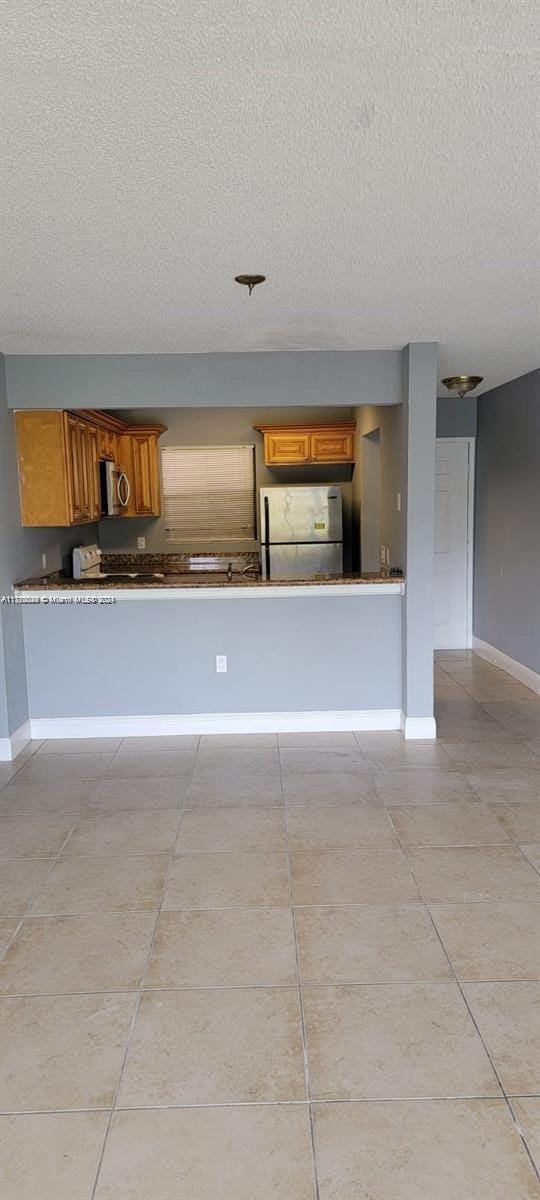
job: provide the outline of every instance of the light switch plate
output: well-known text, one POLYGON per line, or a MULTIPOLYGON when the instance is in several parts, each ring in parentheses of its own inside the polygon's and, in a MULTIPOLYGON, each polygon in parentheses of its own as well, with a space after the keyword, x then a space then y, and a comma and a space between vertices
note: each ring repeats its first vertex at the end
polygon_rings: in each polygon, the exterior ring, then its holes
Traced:
POLYGON ((146 548, 146 538, 143 536, 141 536, 137 538, 137 545, 139 550, 142 550, 146 548))
POLYGON ((216 655, 216 673, 226 673, 228 669, 227 662, 227 655, 216 655))

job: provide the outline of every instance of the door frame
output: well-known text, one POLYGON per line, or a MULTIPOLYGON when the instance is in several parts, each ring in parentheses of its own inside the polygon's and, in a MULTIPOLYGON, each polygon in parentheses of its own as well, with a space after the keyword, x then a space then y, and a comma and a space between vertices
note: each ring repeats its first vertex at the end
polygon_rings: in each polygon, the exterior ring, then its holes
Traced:
POLYGON ((436 438, 436 443, 466 443, 468 447, 468 480, 467 503, 467 539, 466 554, 467 588, 466 641, 466 648, 472 648, 473 642, 473 591, 474 569, 474 510, 475 488, 475 464, 476 436, 445 436, 436 438))

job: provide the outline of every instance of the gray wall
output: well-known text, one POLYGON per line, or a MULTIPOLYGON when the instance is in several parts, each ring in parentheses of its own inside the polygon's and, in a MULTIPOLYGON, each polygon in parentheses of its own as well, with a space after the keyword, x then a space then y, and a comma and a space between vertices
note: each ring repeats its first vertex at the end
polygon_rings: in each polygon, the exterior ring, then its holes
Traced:
MULTIPOLYGON (((340 483, 343 489, 345 541, 350 548, 352 466, 306 466, 272 469, 265 467, 263 437, 254 430, 254 425, 278 423, 284 420, 283 409, 239 408, 217 409, 205 408, 123 411, 122 416, 130 421, 157 419, 167 426, 167 432, 160 437, 159 446, 199 445, 254 444, 256 448, 256 487, 295 483, 340 483)), ((214 549, 224 551, 258 549, 258 541, 199 543, 192 541, 173 545, 166 543, 164 517, 149 519, 117 518, 99 522, 99 539, 103 550, 137 552, 137 537, 145 535, 147 551, 164 552, 214 549)), ((288 408, 285 421, 292 424, 313 421, 346 421, 352 419, 352 409, 288 408)))
POLYGON ((436 429, 437 437, 467 437, 476 435, 477 423, 477 397, 459 397, 445 396, 437 398, 437 422, 436 429))
POLYGON ((95 408, 234 407, 310 405, 349 406, 363 403, 390 404, 400 403, 401 351, 346 351, 144 355, 66 355, 7 356, 9 406, 15 408, 95 408))
MULTIPOLYGON (((19 493, 16 448, 13 413, 8 411, 7 404, 4 358, 0 356, 0 596, 8 594, 16 580, 42 572, 42 552, 47 554, 47 570, 59 567, 72 546, 81 541, 81 530, 35 529, 22 529, 20 522, 19 493)), ((21 614, 17 606, 3 604, 0 609, 0 639, 3 643, 0 658, 0 736, 4 737, 13 732, 27 719, 27 708, 25 662, 21 614)), ((97 525, 84 527, 85 541, 97 537, 97 525)))
POLYGON ((482 395, 478 401, 478 422, 475 511, 475 538, 474 635, 536 672, 540 672, 540 369, 482 395))
POLYGON ((10 731, 9 726, 7 695, 7 686, 4 647, 3 632, 3 615, 0 613, 0 738, 7 737, 10 731))
POLYGON ((52 717, 276 711, 302 711, 401 708, 401 599, 400 595, 239 599, 121 600, 114 606, 25 607, 23 613, 27 654, 29 702, 32 717, 52 717), (75 666, 83 647, 100 647, 84 660, 84 687, 75 666), (215 654, 228 654, 229 672, 219 676, 215 671, 215 654))
POLYGON ((436 408, 437 347, 435 343, 414 343, 405 348, 403 356, 403 403, 399 417, 407 446, 403 512, 407 583, 403 606, 403 710, 409 718, 433 716, 433 595, 436 408))
POLYGON ((396 509, 396 494, 402 492, 402 504, 405 504, 404 490, 405 486, 406 456, 407 451, 404 430, 402 405, 389 407, 378 407, 368 406, 355 409, 354 414, 357 425, 355 437, 355 463, 352 486, 353 534, 354 543, 353 560, 357 565, 361 565, 360 526, 362 476, 361 467, 362 456, 361 451, 362 437, 376 429, 380 428, 381 506, 381 519, 380 542, 390 548, 391 565, 404 569, 405 559, 404 530, 404 514, 396 509))
MULTIPOLYGON (((23 613, 30 712, 33 717, 101 714, 402 707, 408 716, 432 716, 432 603, 436 345, 422 342, 397 352, 243 355, 10 358, 8 386, 10 407, 92 407, 160 410, 166 407, 242 407, 317 404, 348 408, 365 403, 399 405, 389 420, 395 422, 395 491, 402 491, 402 524, 386 536, 407 571, 407 595, 402 606, 400 596, 324 597, 240 601, 128 602, 111 607, 24 608, 23 613), (84 646, 100 649, 89 656, 89 672, 83 689, 73 665, 84 646), (232 655, 229 675, 215 676, 215 653, 232 655)), ((20 530, 16 493, 16 467, 12 425, 4 411, 2 441, 7 438, 2 486, 2 527, 8 531, 9 551, 3 555, 2 578, 8 583, 39 568, 42 549, 59 556, 81 538, 81 529, 72 532, 20 530)), ((19 714, 9 722, 13 730, 27 712, 20 610, 14 610, 14 638, 4 636, 4 654, 9 663, 7 692, 19 714)), ((84 527, 85 541, 95 536, 95 529, 84 527)))

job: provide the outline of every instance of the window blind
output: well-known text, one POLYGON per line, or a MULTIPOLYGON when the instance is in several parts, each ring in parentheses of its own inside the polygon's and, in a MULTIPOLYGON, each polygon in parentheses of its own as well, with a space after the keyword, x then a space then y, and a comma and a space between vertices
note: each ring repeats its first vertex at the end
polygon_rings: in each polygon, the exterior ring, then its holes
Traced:
POLYGON ((254 445, 187 447, 163 447, 161 451, 165 529, 166 542, 238 540, 255 538, 255 504, 254 445))

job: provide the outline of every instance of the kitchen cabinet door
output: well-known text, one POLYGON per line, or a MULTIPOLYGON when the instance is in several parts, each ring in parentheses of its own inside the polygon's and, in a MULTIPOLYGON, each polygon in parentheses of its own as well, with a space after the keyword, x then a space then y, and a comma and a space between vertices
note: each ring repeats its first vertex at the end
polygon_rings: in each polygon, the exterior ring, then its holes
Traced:
POLYGON ((98 520, 100 515, 99 469, 98 462, 99 449, 97 428, 67 412, 65 420, 68 496, 71 525, 98 520))
POLYGON ((317 432, 310 435, 310 461, 314 463, 349 463, 354 461, 354 449, 353 432, 330 430, 322 432, 317 432))
POLYGON ((91 494, 92 475, 91 468, 91 460, 92 448, 90 438, 90 427, 81 420, 78 424, 79 454, 80 460, 80 506, 83 516, 83 520, 89 521, 93 517, 91 494))
POLYGON ((85 460, 86 448, 83 442, 82 423, 75 417, 70 414, 65 414, 66 424, 66 445, 69 507, 71 524, 81 523, 89 519, 87 474, 87 465, 85 460))
POLYGON ((116 461, 117 453, 116 437, 115 433, 110 430, 103 427, 99 427, 98 432, 98 444, 99 450, 98 457, 105 460, 116 461))
POLYGON ((265 459, 266 465, 281 465, 307 463, 310 455, 309 434, 303 431, 293 432, 282 432, 264 433, 265 459))
POLYGON ((100 487, 99 474, 99 432, 97 427, 89 425, 87 436, 87 460, 89 487, 89 511, 91 520, 99 520, 101 515, 100 487))
MULTIPOLYGON (((70 505, 70 462, 72 449, 65 414, 61 411, 20 411, 14 413, 17 444, 21 514, 22 526, 65 527, 73 523, 70 505)), ((75 465, 78 463, 75 447, 75 465)))
POLYGON ((130 481, 132 492, 132 507, 133 515, 142 516, 159 516, 161 510, 159 477, 158 446, 156 436, 130 436, 132 463, 130 481))

